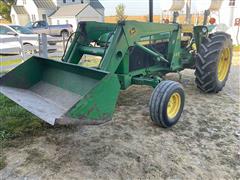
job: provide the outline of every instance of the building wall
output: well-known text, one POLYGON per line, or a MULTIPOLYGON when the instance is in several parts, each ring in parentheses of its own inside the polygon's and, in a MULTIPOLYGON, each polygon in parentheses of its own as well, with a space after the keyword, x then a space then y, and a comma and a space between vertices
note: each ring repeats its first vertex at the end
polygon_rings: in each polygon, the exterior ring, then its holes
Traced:
POLYGON ((23 0, 17 0, 17 1, 16 5, 20 5, 24 6, 29 15, 30 19, 30 21, 37 21, 39 18, 38 9, 33 1, 34 0, 26 0, 26 4, 23 3, 23 0))
POLYGON ((26 4, 23 3, 23 0, 17 0, 17 1, 16 5, 20 5, 24 6, 29 15, 30 19, 28 20, 34 22, 34 21, 43 20, 42 15, 45 14, 47 15, 47 20, 50 24, 50 21, 48 17, 48 16, 52 14, 56 9, 41 9, 37 8, 37 7, 33 1, 34 0, 25 0, 26 4))
MULTIPOLYGON (((24 6, 27 11, 29 15, 29 21, 34 21, 43 20, 43 14, 46 14, 47 16, 47 17, 52 14, 55 10, 51 9, 38 9, 33 1, 34 0, 25 0, 26 4, 24 4, 24 0, 17 0, 17 1, 16 5, 20 5, 24 6)), ((103 14, 102 16, 93 9, 92 7, 91 11, 89 7, 87 9, 87 13, 82 13, 83 17, 81 19, 78 15, 77 20, 78 21, 83 18, 86 20, 93 21, 98 21, 103 22, 104 20, 104 9, 98 9, 99 12, 103 14), (90 17, 88 13, 93 13, 90 17)), ((66 0, 66 3, 63 3, 63 0, 51 0, 58 6, 59 6, 71 4, 78 4, 82 2, 83 1, 84 3, 88 3, 91 1, 89 0, 75 0, 75 2, 72 2, 72 0, 66 0)), ((51 24, 56 24, 58 20, 47 18, 48 23, 51 24)), ((72 19, 66 18, 60 18, 59 21, 62 22, 66 22, 67 19, 73 23, 72 19)), ((74 22, 73 26, 77 26, 76 24, 78 23, 74 22)))
POLYGON ((65 24, 71 24, 73 27, 74 32, 77 28, 77 21, 75 17, 60 17, 58 18, 50 18, 51 22, 52 25, 65 24))
POLYGON ((78 4, 82 2, 83 1, 85 3, 89 3, 90 0, 75 0, 75 2, 72 2, 72 0, 66 0, 66 3, 63 3, 63 0, 51 0, 57 5, 55 6, 59 6, 71 4, 78 4))
POLYGON ((106 9, 96 9, 102 16, 102 17, 101 21, 104 22, 105 10, 106 9))
POLYGON ((19 24, 18 17, 18 16, 12 6, 11 8, 11 14, 10 12, 11 19, 13 24, 19 24))
POLYGON ((19 25, 25 26, 28 22, 29 24, 29 19, 28 15, 19 15, 18 17, 19 21, 19 25))
POLYGON ((50 25, 51 23, 50 17, 49 19, 48 16, 52 14, 55 10, 53 9, 38 9, 39 19, 37 20, 45 20, 43 18, 43 14, 46 14, 47 18, 47 21, 50 25))
POLYGON ((101 15, 94 9, 90 6, 89 6, 82 10, 84 11, 80 13, 75 17, 51 17, 51 23, 52 25, 65 24, 67 23, 72 25, 74 32, 77 28, 78 22, 83 21, 92 21, 103 22, 104 17, 101 15))
POLYGON ((92 21, 103 22, 104 18, 104 17, 91 6, 87 6, 81 13, 77 15, 77 20, 78 22, 83 21, 92 21))
POLYGON ((28 15, 20 14, 21 15, 17 14, 16 13, 15 11, 12 7, 10 15, 12 20, 12 24, 15 24, 25 26, 29 21, 29 17, 28 15))
POLYGON ((235 5, 234 7, 230 7, 229 4, 229 0, 224 0, 223 4, 220 10, 220 24, 224 24, 229 28, 225 31, 230 34, 231 34, 233 42, 233 44, 238 44, 236 43, 240 42, 240 35, 237 36, 238 28, 237 26, 234 26, 234 23, 236 18, 240 18, 240 1, 238 0, 235 1, 235 5))
POLYGON ((17 0, 16 5, 23 5, 23 0, 17 0))
POLYGON ((230 7, 229 4, 229 0, 224 0, 224 1, 220 10, 220 22, 221 24, 225 24, 229 26, 233 26, 234 24, 235 17, 236 18, 240 18, 240 1, 238 0, 235 1, 235 5, 234 7, 230 7), (231 12, 232 10, 232 14, 231 12))

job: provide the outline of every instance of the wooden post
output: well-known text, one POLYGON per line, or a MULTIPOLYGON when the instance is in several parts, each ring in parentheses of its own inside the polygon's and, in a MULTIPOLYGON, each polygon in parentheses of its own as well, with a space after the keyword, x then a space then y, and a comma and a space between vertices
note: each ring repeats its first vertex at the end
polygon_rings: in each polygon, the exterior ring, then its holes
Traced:
POLYGON ((41 51, 41 34, 38 34, 38 53, 40 57, 41 51))
POLYGON ((44 58, 48 58, 48 46, 47 39, 47 35, 43 33, 42 35, 41 33, 41 39, 40 44, 39 55, 44 58))
POLYGON ((61 37, 63 38, 63 51, 65 51, 66 45, 66 41, 65 36, 61 37))
POLYGON ((22 58, 22 62, 24 62, 25 58, 25 51, 22 39, 20 38, 22 37, 18 37, 19 42, 21 47, 20 46, 19 53, 22 58))

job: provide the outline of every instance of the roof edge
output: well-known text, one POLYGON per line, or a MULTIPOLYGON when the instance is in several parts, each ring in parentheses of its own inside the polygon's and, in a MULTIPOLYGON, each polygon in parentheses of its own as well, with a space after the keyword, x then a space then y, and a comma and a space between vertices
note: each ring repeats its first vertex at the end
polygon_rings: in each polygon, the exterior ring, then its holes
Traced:
MULTIPOLYGON (((55 14, 60 8, 68 6, 73 6, 77 4, 68 4, 70 5, 66 5, 59 7, 58 8, 58 9, 52 13, 52 14, 48 16, 49 18, 54 17, 55 14)), ((80 10, 77 14, 73 15, 75 17, 79 14, 85 9, 86 9, 87 6, 89 6, 89 3, 83 3, 80 5, 86 5, 83 7, 84 8, 80 10)), ((65 17, 72 17, 70 16, 62 16, 65 17)))

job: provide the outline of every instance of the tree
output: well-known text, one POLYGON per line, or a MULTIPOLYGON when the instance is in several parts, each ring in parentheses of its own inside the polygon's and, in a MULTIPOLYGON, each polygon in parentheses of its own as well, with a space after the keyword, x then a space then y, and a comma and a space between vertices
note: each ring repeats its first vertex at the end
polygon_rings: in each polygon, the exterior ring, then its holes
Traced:
POLYGON ((116 15, 118 20, 121 21, 126 20, 127 16, 125 16, 125 5, 124 4, 121 4, 117 5, 115 9, 116 9, 116 15))
POLYGON ((11 10, 11 6, 15 4, 15 0, 0 0, 0 16, 1 16, 5 19, 9 21, 11 21, 10 12, 11 10))

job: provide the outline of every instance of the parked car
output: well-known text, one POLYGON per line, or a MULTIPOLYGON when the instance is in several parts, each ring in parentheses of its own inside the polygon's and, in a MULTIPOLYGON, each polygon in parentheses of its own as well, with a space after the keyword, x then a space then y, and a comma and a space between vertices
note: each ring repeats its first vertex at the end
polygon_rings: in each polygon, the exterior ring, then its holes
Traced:
POLYGON ((73 31, 73 26, 71 24, 57 25, 50 25, 45 21, 37 21, 33 23, 28 23, 25 27, 29 28, 30 29, 34 32, 39 34, 42 33, 43 33, 54 36, 61 36, 67 38, 73 31))
MULTIPOLYGON (((0 55, 12 55, 19 54, 19 50, 21 47, 21 45, 18 39, 18 38, 15 37, 11 35, 1 35, 0 33, 0 55)), ((1 28, 0 30, 1 32, 1 28)))
MULTIPOLYGON (((7 43, 6 38, 11 38, 15 37, 22 42, 24 49, 35 49, 31 47, 36 47, 36 50, 39 45, 38 38, 38 34, 32 33, 34 32, 25 27, 17 25, 12 25, 0 24, 0 38, 0 42, 4 43, 4 46, 1 46, 0 53, 3 54, 18 54, 20 52, 10 52, 10 51, 7 53, 7 50, 5 53, 4 49, 7 49, 13 47, 21 47, 20 44, 21 43, 11 42, 10 41, 8 42, 7 43), (2 40, 1 39, 5 39, 4 41, 2 40)), ((56 42, 52 41, 51 43, 51 41, 47 43, 50 45, 56 45, 56 42)), ((49 37, 50 39, 50 36, 49 37)))

